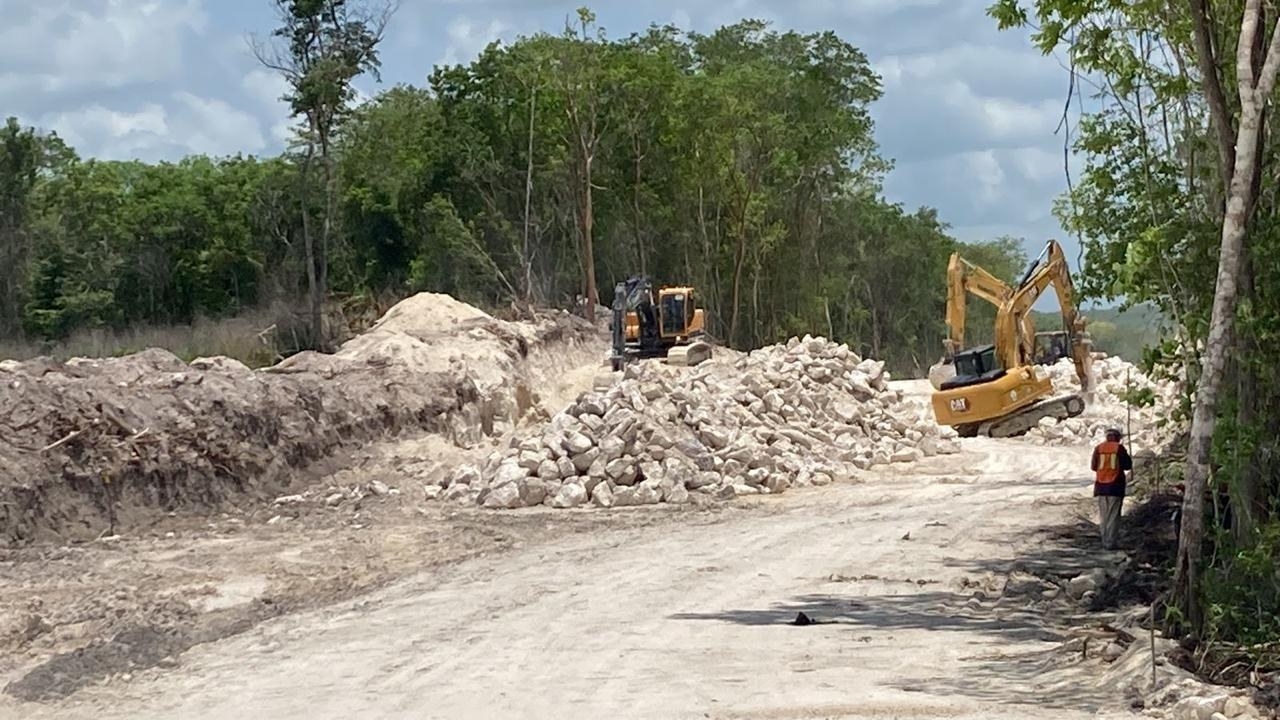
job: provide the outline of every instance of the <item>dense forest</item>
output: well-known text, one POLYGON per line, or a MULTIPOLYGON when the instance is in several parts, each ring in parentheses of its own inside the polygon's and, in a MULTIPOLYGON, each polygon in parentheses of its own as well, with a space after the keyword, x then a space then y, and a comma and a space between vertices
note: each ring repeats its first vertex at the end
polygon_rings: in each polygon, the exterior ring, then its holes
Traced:
MULTIPOLYGON (((193 157, 155 164, 84 159, 53 134, 11 121, 0 131, 0 235, 1 333, 52 342, 85 328, 187 323, 281 303, 298 311, 296 321, 279 320, 282 351, 323 345, 343 317, 365 315, 414 290, 442 291, 488 308, 519 312, 531 306, 575 307, 587 295, 608 307, 615 282, 642 272, 662 283, 693 283, 701 292, 717 340, 744 348, 808 332, 831 335, 908 372, 927 366, 941 353, 946 258, 959 245, 932 209, 907 210, 884 200, 879 183, 892 164, 878 154, 869 110, 882 89, 865 55, 832 33, 778 32, 748 20, 705 35, 662 26, 618 40, 608 39, 584 10, 573 27, 490 46, 469 64, 435 68, 426 87, 394 86, 363 103, 351 102, 350 80, 376 68, 376 28, 364 24, 350 41, 363 54, 351 60, 328 104, 310 102, 294 40, 263 56, 290 79, 301 129, 294 147, 277 157, 193 157), (317 290, 326 300, 327 336, 317 337, 307 319, 307 300, 317 290)), ((995 239, 965 248, 965 255, 1014 275, 1023 257, 1020 241, 995 239)), ((306 23, 286 16, 279 37, 296 39, 306 23)))

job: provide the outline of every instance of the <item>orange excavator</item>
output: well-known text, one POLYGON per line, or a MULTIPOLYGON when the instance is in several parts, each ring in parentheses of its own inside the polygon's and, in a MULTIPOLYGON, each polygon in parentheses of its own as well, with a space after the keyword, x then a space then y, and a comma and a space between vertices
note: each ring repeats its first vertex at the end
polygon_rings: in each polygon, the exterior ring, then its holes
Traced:
POLYGON ((1086 328, 1086 319, 1079 313, 1067 262, 1059 244, 1051 239, 1015 288, 953 254, 949 267, 947 317, 949 336, 944 342, 946 354, 942 362, 930 369, 930 379, 936 389, 932 396, 932 405, 938 424, 953 426, 961 436, 1009 437, 1023 434, 1047 417, 1064 419, 1081 414, 1093 389, 1092 366, 1092 343, 1086 328), (967 292, 997 305, 994 344, 963 349, 967 292), (1062 315, 1063 331, 1036 334, 1031 309, 1046 288, 1054 288, 1062 315), (1064 356, 1072 358, 1083 392, 1057 396, 1043 364, 1064 356))

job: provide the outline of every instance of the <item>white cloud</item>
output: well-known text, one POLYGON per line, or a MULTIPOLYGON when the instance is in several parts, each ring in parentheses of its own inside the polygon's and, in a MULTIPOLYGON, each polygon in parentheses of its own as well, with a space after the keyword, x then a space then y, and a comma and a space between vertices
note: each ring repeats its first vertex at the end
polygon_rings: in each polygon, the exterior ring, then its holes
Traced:
POLYGON ((0 0, 0 16, 7 19, 0 27, 0 67, 5 67, 4 76, 23 79, 27 88, 51 93, 90 88, 115 88, 176 77, 181 73, 183 45, 186 33, 203 33, 207 21, 199 0, 47 0, 38 6, 18 0, 0 0), (9 20, 21 16, 21 22, 9 20))
POLYGON ((500 38, 514 28, 510 25, 498 18, 490 20, 487 25, 478 25, 467 16, 460 16, 453 19, 446 27, 447 47, 438 64, 443 65, 455 65, 469 62, 478 56, 489 43, 500 38))
POLYGON ((82 148, 89 147, 98 149, 95 155, 108 159, 129 159, 146 154, 145 151, 156 139, 169 133, 167 111, 159 104, 147 103, 134 112, 109 109, 97 104, 44 117, 39 124, 55 131, 73 147, 82 148))
POLYGON ((174 154, 192 154, 227 155, 239 152, 259 152, 267 146, 257 118, 219 99, 203 97, 184 91, 173 93, 168 105, 147 103, 134 110, 111 109, 97 104, 40 118, 39 125, 56 131, 74 147, 90 149, 93 156, 118 160, 140 159, 145 160, 171 159, 174 154))
POLYGON ((263 68, 255 68, 247 73, 241 81, 241 85, 248 94, 250 98, 256 102, 261 109, 272 112, 288 112, 288 105, 282 98, 289 90, 288 84, 280 74, 263 68))
POLYGON ((1011 162, 1021 176, 1034 182, 1043 182, 1064 179, 1062 152, 1054 152, 1042 147, 1025 147, 1013 150, 1009 153, 1011 162))
POLYGON ((963 153, 959 156, 962 170, 969 179, 976 184, 978 191, 978 199, 983 203, 992 204, 1000 200, 1005 179, 1005 174, 999 161, 992 150, 979 151, 963 153))
POLYGON ((195 153, 214 155, 224 155, 240 152, 257 153, 266 146, 257 118, 238 109, 219 99, 201 97, 185 91, 179 91, 173 95, 177 106, 174 119, 175 132, 169 139, 182 145, 195 153))

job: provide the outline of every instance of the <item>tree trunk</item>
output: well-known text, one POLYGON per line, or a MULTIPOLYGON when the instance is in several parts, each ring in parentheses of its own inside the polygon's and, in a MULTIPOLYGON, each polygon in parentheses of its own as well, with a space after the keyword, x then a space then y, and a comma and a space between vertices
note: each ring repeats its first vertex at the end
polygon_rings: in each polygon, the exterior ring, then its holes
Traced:
POLYGON ((532 280, 532 254, 530 242, 530 228, 531 198, 533 189, 535 115, 537 88, 536 84, 532 87, 529 112, 528 142, 524 206, 522 259, 524 280, 523 286, 525 311, 529 310, 533 303, 532 280))
POLYGON ((319 343, 323 328, 321 311, 322 301, 316 263, 315 241, 310 220, 310 184, 314 150, 313 145, 309 143, 304 158, 301 176, 302 227, 304 251, 304 259, 307 272, 309 311, 312 339, 308 345, 314 348, 319 343))
POLYGON ((318 271, 317 296, 313 320, 316 327, 318 349, 324 353, 330 350, 329 339, 324 330, 323 306, 328 292, 328 256, 335 212, 335 194, 333 188, 333 174, 327 141, 322 140, 322 163, 324 172, 325 194, 325 213, 317 256, 318 271))
MULTIPOLYGON (((1232 501, 1234 507, 1232 532, 1236 543, 1240 547, 1247 544, 1258 524, 1258 508, 1262 494, 1260 467, 1257 455, 1257 448, 1252 448, 1247 457, 1238 460, 1237 467, 1238 476, 1236 480, 1232 501)), ((1251 432, 1257 422, 1257 399, 1258 393, 1257 368, 1250 356, 1256 351, 1254 337, 1247 332, 1236 332, 1235 361, 1238 375, 1237 392, 1237 412, 1236 423, 1238 431, 1251 432)), ((1242 264, 1240 283, 1241 294, 1247 300, 1252 299, 1254 292, 1251 261, 1246 248, 1242 264)))
POLYGON ((644 156, 641 152, 638 138, 633 133, 634 170, 632 208, 636 246, 641 274, 647 274, 647 253, 644 241, 644 233, 641 209, 641 201, 642 163, 644 156))
POLYGON ((583 267, 585 275, 586 317, 590 322, 595 322, 595 307, 598 300, 595 271, 593 240, 593 207, 592 184, 592 164, 590 154, 584 158, 584 193, 581 219, 583 239, 583 267))
POLYGON ((1253 204, 1254 169, 1262 128, 1262 113, 1273 89, 1280 55, 1280 25, 1276 26, 1262 70, 1255 75, 1253 60, 1254 41, 1259 29, 1261 0, 1248 0, 1243 16, 1236 61, 1241 106, 1229 192, 1222 227, 1218 269, 1211 318, 1195 400, 1190 432, 1181 527, 1175 578, 1175 601, 1185 618, 1196 631, 1203 626, 1203 615, 1199 600, 1199 576, 1204 526, 1204 496, 1210 472, 1212 442, 1216 424, 1218 403, 1236 312, 1237 294, 1245 234, 1253 204))

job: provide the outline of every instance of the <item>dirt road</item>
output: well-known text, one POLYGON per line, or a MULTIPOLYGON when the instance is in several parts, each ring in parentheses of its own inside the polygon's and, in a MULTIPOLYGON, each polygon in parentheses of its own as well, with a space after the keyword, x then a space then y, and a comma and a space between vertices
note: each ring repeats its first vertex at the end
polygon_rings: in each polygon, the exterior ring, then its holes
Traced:
POLYGON ((1081 619, 1061 616, 1035 603, 1001 588, 1014 563, 1064 557, 1038 529, 1072 520, 1088 490, 1082 479, 1086 448, 1046 448, 980 439, 966 442, 963 454, 882 470, 862 482, 755 499, 750 510, 708 524, 668 523, 552 539, 412 578, 353 603, 270 621, 245 634, 187 651, 176 669, 140 676, 129 683, 86 689, 57 705, 0 705, 2 717, 275 719, 524 717, 535 718, 1058 718, 1094 717, 1099 706, 1122 707, 1125 699, 1090 689, 1095 665, 1065 661, 1059 649, 1064 628, 1081 619), (801 610, 818 622, 808 626, 789 625, 801 610))

